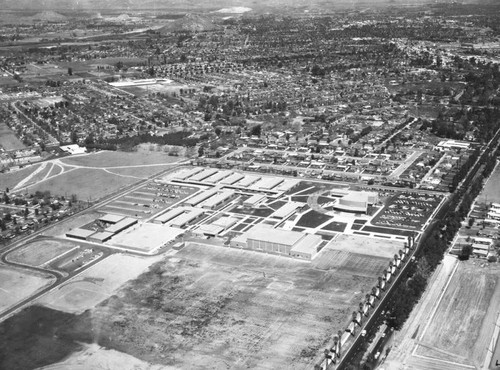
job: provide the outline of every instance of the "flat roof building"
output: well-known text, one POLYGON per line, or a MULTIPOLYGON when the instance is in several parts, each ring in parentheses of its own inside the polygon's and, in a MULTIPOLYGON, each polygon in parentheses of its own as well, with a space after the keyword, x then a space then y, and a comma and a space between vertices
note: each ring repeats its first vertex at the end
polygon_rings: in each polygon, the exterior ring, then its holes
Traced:
POLYGON ((138 220, 130 217, 127 217, 105 229, 106 232, 109 232, 115 234, 120 232, 132 226, 133 225, 138 223, 138 220))
POLYGON ((232 185, 236 183, 245 177, 245 176, 239 173, 234 173, 232 174, 220 181, 220 184, 225 185, 232 185))
POLYGON ((68 231, 65 235, 68 237, 81 240, 87 240, 88 237, 95 233, 95 231, 94 230, 90 230, 79 228, 75 228, 75 229, 68 231))
POLYGON ((204 169, 200 167, 196 167, 194 168, 184 169, 177 174, 174 175, 174 179, 181 180, 183 181, 196 174, 202 171, 204 169))
POLYGON ((102 222, 111 224, 115 224, 125 218, 124 216, 120 215, 110 214, 108 213, 97 219, 102 222))
POLYGON ((114 235, 114 233, 104 231, 102 232, 97 232, 91 235, 88 239, 88 240, 92 242, 103 243, 111 239, 114 235))
POLYGON ((185 212, 185 209, 181 207, 177 208, 176 208, 168 210, 167 212, 160 215, 153 220, 154 223, 164 224, 169 221, 173 219, 181 214, 185 212))
POLYGON ((215 184, 220 182, 221 180, 226 178, 232 174, 233 174, 233 172, 228 170, 223 170, 225 171, 219 171, 213 175, 205 179, 204 182, 211 183, 215 184))
POLYGON ((199 219, 203 216, 205 212, 203 210, 197 209, 192 209, 182 214, 170 221, 170 225, 174 227, 180 228, 184 228, 185 227, 189 224, 199 219))
POLYGON ((264 190, 270 190, 274 188, 278 185, 284 182, 284 179, 280 178, 272 177, 265 177, 251 186, 254 188, 264 190))
POLYGON ((249 175, 245 175, 237 184, 234 185, 244 187, 248 187, 256 182, 261 179, 261 177, 249 175))
POLYGON ((211 168, 208 168, 194 175, 187 179, 187 181, 194 181, 198 182, 202 181, 207 178, 219 172, 219 170, 211 168))
POLYGON ((267 199, 268 198, 264 195, 260 194, 255 194, 250 197, 243 202, 243 206, 252 208, 256 206, 260 203, 267 199))
POLYGON ((205 190, 200 193, 195 194, 194 196, 184 201, 184 204, 193 207, 204 201, 205 201, 216 194, 217 194, 217 190, 213 189, 211 190, 205 190))
POLYGON ((233 199, 237 196, 235 192, 231 190, 225 190, 209 198, 204 202, 203 201, 202 207, 208 209, 215 209, 220 206, 228 202, 233 199))
POLYGON ((288 202, 273 213, 270 216, 270 217, 279 219, 283 219, 287 218, 293 214, 296 210, 302 208, 304 205, 304 203, 298 202, 288 202))

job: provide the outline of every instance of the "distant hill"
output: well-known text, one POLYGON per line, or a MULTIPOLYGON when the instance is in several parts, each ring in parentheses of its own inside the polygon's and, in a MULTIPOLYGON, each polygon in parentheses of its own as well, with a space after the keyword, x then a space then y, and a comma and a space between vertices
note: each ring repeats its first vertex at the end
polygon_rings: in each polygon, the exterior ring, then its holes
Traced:
POLYGON ((185 16, 170 23, 159 29, 159 32, 162 34, 179 31, 185 31, 198 32, 209 31, 217 29, 219 26, 213 23, 212 19, 208 17, 197 14, 186 14, 185 16))
POLYGON ((30 17, 32 19, 38 21, 54 22, 67 20, 67 17, 53 11, 43 11, 43 12, 35 14, 34 16, 30 17))

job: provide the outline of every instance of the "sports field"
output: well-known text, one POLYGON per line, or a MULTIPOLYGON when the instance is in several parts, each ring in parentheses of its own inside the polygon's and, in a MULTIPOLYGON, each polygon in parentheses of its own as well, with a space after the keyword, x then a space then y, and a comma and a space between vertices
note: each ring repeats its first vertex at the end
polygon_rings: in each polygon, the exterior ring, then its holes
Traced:
POLYGON ((118 254, 114 254, 91 267, 75 277, 69 280, 55 290, 37 300, 37 303, 58 310, 71 313, 80 313, 88 309, 93 307, 114 293, 114 291, 127 281, 136 277, 158 259, 152 258, 146 259, 118 254))
POLYGON ((49 285, 55 281, 50 275, 45 275, 41 273, 31 272, 26 270, 22 270, 0 264, 0 313, 1 313, 26 298, 32 295, 44 287, 49 285))
POLYGON ((213 369, 232 368, 291 369, 310 367, 317 353, 322 350, 332 332, 344 326, 352 310, 373 285, 374 277, 355 276, 334 270, 321 271, 302 261, 240 250, 204 245, 190 245, 155 266, 116 294, 116 299, 111 298, 96 308, 93 317, 100 319, 93 324, 99 327, 107 347, 124 352, 146 361, 179 368, 204 369, 208 366, 213 369))
POLYGON ((40 167, 40 164, 35 164, 33 165, 29 165, 19 170, 6 172, 0 174, 2 182, 0 183, 2 184, 0 190, 3 191, 7 188, 12 189, 21 181, 31 174, 38 168, 40 167))
POLYGON ((7 259, 10 261, 20 263, 37 267, 43 265, 48 262, 66 252, 78 247, 78 245, 69 241, 60 241, 44 239, 32 242, 23 247, 8 254, 7 259))

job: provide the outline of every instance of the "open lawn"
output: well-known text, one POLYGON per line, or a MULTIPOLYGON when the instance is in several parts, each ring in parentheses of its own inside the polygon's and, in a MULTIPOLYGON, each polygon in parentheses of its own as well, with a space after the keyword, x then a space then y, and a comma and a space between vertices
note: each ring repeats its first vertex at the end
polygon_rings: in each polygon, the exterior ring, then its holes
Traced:
POLYGON ((498 283, 500 268, 494 265, 482 268, 477 265, 482 262, 470 260, 460 264, 445 292, 430 323, 423 334, 417 353, 429 357, 475 366, 479 368, 483 365, 486 354, 493 332, 495 323, 500 305, 500 288, 498 283))
POLYGON ((158 164, 167 164, 181 160, 184 158, 169 156, 165 153, 157 152, 127 152, 105 151, 85 155, 73 156, 62 159, 61 162, 72 165, 101 168, 108 167, 131 166, 138 166, 158 164))
POLYGON ((6 187, 13 189, 17 184, 35 171, 41 165, 36 163, 35 165, 30 165, 23 168, 19 170, 6 172, 0 174, 1 191, 4 191, 6 187))
POLYGON ((0 122, 0 147, 7 151, 18 149, 22 149, 26 146, 17 138, 15 134, 4 122, 0 122))
POLYGON ((296 224, 296 226, 301 227, 315 228, 328 221, 332 219, 332 217, 328 215, 318 212, 314 210, 310 210, 310 211, 304 214, 299 220, 296 224))
POLYGON ((3 265, 0 265, 0 313, 6 310, 26 298, 32 295, 42 288, 54 282, 54 280, 50 275, 22 270, 3 265))
POLYGON ((72 249, 77 247, 77 243, 59 241, 46 239, 36 241, 32 242, 23 247, 8 254, 7 259, 14 262, 25 264, 37 267, 42 265, 51 260, 72 249))
POLYGON ((124 177, 108 173, 100 169, 85 169, 72 170, 54 178, 39 183, 30 187, 31 192, 50 190, 51 194, 58 195, 69 196, 76 193, 78 200, 85 200, 89 199, 93 201, 99 199, 116 191, 125 186, 130 185, 138 181, 138 178, 124 177))

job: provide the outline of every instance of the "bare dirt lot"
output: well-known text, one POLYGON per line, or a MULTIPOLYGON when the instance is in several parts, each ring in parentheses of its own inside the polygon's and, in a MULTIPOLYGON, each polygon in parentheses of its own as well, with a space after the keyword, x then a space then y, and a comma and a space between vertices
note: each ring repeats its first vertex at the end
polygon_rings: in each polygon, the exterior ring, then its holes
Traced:
POLYGON ((118 254, 114 254, 86 270, 72 279, 69 280, 55 290, 40 298, 37 302, 51 308, 71 313, 82 312, 94 306, 110 296, 117 289, 127 281, 136 277, 158 259, 152 258, 146 259, 118 254))
POLYGON ((330 242, 325 248, 326 249, 348 252, 376 257, 392 259, 399 250, 404 248, 404 242, 391 240, 374 238, 362 236, 342 234, 330 242))
POLYGON ((191 245, 157 265, 97 308, 93 315, 102 328, 104 345, 150 362, 183 368, 198 369, 212 368, 217 369, 229 367, 237 368, 284 369, 307 368, 333 331, 345 324, 352 309, 375 282, 373 277, 355 276, 334 270, 322 271, 314 269, 306 262, 245 251, 203 245, 191 245))
POLYGON ((26 298, 30 296, 42 288, 52 283, 54 280, 50 275, 46 275, 39 273, 31 272, 24 270, 17 269, 3 265, 0 265, 0 313, 6 310, 26 298))

